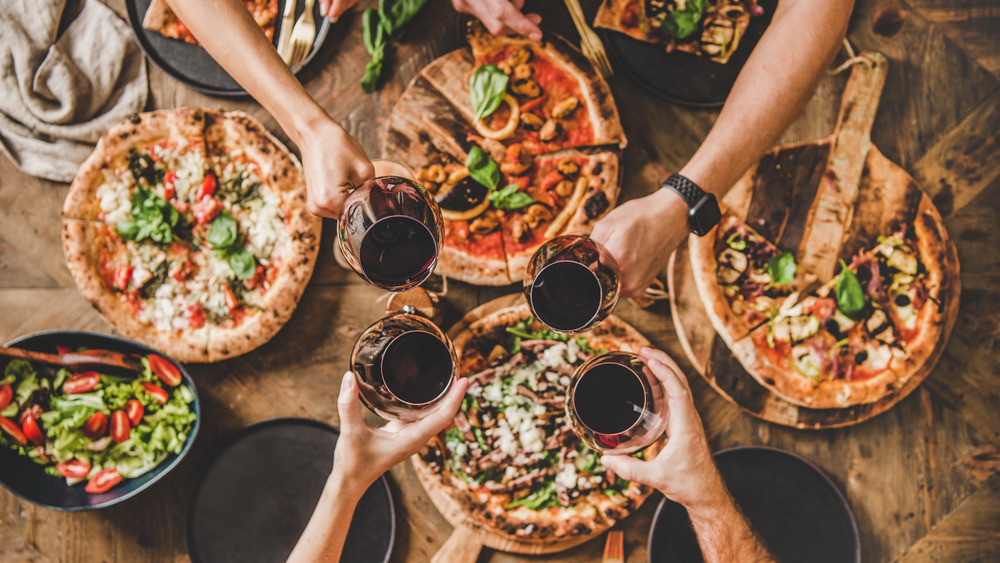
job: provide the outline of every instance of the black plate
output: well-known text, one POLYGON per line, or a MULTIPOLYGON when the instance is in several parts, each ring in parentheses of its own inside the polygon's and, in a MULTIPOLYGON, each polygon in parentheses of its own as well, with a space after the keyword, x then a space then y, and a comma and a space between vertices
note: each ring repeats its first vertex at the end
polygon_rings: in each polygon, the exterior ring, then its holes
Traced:
MULTIPOLYGON (((151 0, 126 0, 128 18, 140 46, 150 60, 167 73, 188 86, 207 93, 224 96, 237 96, 246 94, 245 90, 200 46, 192 45, 180 40, 168 38, 141 26, 151 0)), ((301 65, 294 72, 296 74, 310 62, 325 39, 329 28, 329 20, 320 16, 320 6, 317 1, 314 5, 314 16, 317 27, 317 33, 311 50, 301 65)), ((273 39, 276 45, 282 22, 281 18, 285 1, 279 0, 278 18, 273 39)), ((304 0, 298 0, 296 6, 296 20, 303 10, 304 0)))
MULTIPOLYGON (((187 524, 187 546, 192 562, 260 562, 284 561, 290 553, 309 520, 332 466, 334 449, 340 433, 333 427, 314 420, 295 418, 279 418, 257 423, 246 428, 218 453, 203 472, 190 503, 187 524)), ((383 475, 364 493, 354 513, 342 555, 341 561, 385 563, 391 554, 395 530, 394 508, 387 481, 383 475)))
MULTIPOLYGON (((190 408, 196 417, 186 442, 180 454, 172 454, 156 468, 137 478, 126 480, 105 493, 95 494, 86 493, 83 484, 69 486, 64 479, 51 476, 45 473, 43 467, 7 448, 0 448, 0 484, 18 497, 43 507, 61 511, 78 511, 98 509, 113 505, 137 495, 164 476, 184 458, 194 441, 199 429, 201 416, 197 394, 192 380, 182 365, 171 359, 182 375, 182 384, 187 386, 195 396, 190 408)), ((78 331, 54 330, 34 333, 17 338, 5 345, 36 351, 54 353, 56 345, 74 348, 83 347, 144 355, 155 353, 169 357, 158 351, 141 344, 109 335, 78 331)), ((6 366, 7 361, 2 361, 0 367, 6 366)))
MULTIPOLYGON (((736 447, 716 453, 715 458, 725 482, 737 503, 779 561, 791 562, 836 563, 859 562, 861 558, 860 541, 856 522, 848 504, 834 483, 818 468, 804 459, 785 451, 763 447, 736 447)), ((686 511, 681 505, 665 499, 658 507, 650 532, 648 549, 651 561, 702 562, 702 557, 686 511)))
POLYGON ((681 52, 666 53, 663 46, 637 40, 621 33, 598 27, 608 51, 612 57, 612 65, 616 72, 622 70, 643 87, 671 101, 682 104, 701 107, 719 106, 724 103, 740 71, 770 22, 777 4, 777 0, 760 0, 759 5, 766 11, 761 16, 751 17, 746 32, 737 49, 726 64, 721 64, 703 56, 681 52))

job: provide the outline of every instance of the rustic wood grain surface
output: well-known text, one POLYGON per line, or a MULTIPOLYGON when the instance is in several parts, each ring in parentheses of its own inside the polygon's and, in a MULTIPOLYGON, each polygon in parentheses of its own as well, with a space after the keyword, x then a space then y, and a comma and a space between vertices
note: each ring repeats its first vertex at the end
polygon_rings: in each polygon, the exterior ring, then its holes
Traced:
MULTIPOLYGON (((884 155, 912 175, 934 200, 959 251, 963 291, 957 324, 939 363, 920 388, 887 412, 855 427, 818 431, 795 430, 763 422, 745 414, 695 376, 691 385, 713 449, 757 443, 796 452, 821 467, 846 494, 859 522, 864 561, 994 561, 1000 559, 1000 279, 1000 139, 1000 25, 1000 9, 987 0, 858 0, 848 36, 857 49, 882 52, 890 67, 871 139, 884 155)), ((222 444, 248 423, 281 416, 302 416, 338 423, 335 398, 355 337, 384 310, 380 292, 336 265, 332 255, 333 223, 326 221, 322 254, 297 311, 276 338, 249 355, 216 364, 190 366, 203 402, 203 428, 187 460, 140 498, 102 511, 70 514, 44 510, 0 490, 0 561, 185 561, 185 518, 188 497, 204 461, 222 444)), ((0 161, 0 342, 36 330, 62 328, 110 332, 110 326, 81 298, 65 266, 59 239, 59 211, 68 187, 23 175, 6 158, 0 161)), ((336 23, 314 64, 298 75, 315 98, 377 157, 389 111, 405 85, 427 62, 461 45, 462 20, 444 0, 438 0, 419 15, 402 45, 387 57, 385 85, 374 95, 364 95, 357 84, 368 60, 362 42, 358 10, 336 23)), ((641 90, 625 76, 610 79, 630 142, 625 158, 623 200, 645 195, 670 170, 676 170, 690 157, 713 123, 718 110, 682 108, 641 90)), ((390 478, 399 524, 392 561, 428 561, 445 542, 453 528, 434 508, 408 462, 393 468, 390 478)), ((151 65, 149 109, 194 105, 247 111, 285 140, 273 121, 253 100, 215 98, 192 91, 151 65)), ((805 110, 776 144, 814 140, 832 132, 847 74, 825 77, 805 110)), ((668 303, 661 301, 642 311, 623 301, 615 312, 668 352, 693 376, 670 319, 668 303)), ((512 290, 451 283, 441 306, 446 324, 475 307, 512 290)), ((656 502, 653 498, 622 524, 628 561, 646 561, 646 540, 656 502)), ((579 39, 561 2, 528 2, 545 16, 545 24, 574 42, 579 39)), ((561 561, 600 561, 604 536, 562 553, 531 558, 561 561)), ((524 557, 485 549, 479 561, 516 561, 524 557)), ((105 0, 123 14, 123 0, 105 0)), ((592 16, 597 1, 582 2, 592 16)))

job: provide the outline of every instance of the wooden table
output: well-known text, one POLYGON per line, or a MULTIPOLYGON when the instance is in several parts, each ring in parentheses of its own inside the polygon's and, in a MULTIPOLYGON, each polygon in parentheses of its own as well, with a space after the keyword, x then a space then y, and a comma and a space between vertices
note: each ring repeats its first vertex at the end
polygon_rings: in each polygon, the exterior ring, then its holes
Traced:
MULTIPOLYGON (((959 320, 942 360, 923 386, 887 413, 856 427, 826 431, 799 431, 762 422, 741 413, 698 378, 683 356, 664 300, 644 311, 623 302, 616 312, 673 355, 687 371, 714 450, 757 443, 796 452, 820 466, 846 494, 860 525, 864 561, 993 560, 1000 558, 1000 336, 1000 144, 1000 9, 987 0, 858 0, 848 36, 856 48, 882 51, 890 61, 888 78, 872 139, 885 155, 911 173, 935 200, 959 249, 963 290, 959 320)), ((206 458, 239 429, 258 420, 284 416, 311 417, 337 424, 335 398, 354 338, 381 313, 380 292, 338 267, 332 258, 333 222, 326 221, 322 252, 312 279, 293 318, 272 341, 249 355, 216 364, 189 366, 201 394, 204 416, 201 433, 187 460, 141 498, 102 511, 71 514, 43 510, 0 491, 0 561, 175 561, 185 559, 185 515, 189 493, 206 458)), ((31 178, 0 158, 0 342, 36 330, 59 328, 110 331, 109 325, 81 298, 66 268, 59 240, 59 211, 68 186, 31 178)), ((357 84, 366 63, 357 10, 336 24, 316 63, 300 75, 311 94, 374 155, 379 154, 385 117, 407 81, 430 60, 462 44, 460 19, 444 1, 436 1, 416 19, 405 42, 387 58, 387 81, 377 94, 363 95, 357 84)), ((668 171, 680 168, 707 133, 718 112, 676 106, 643 91, 623 75, 610 79, 628 136, 623 194, 625 200, 647 194, 668 171)), ((390 476, 399 522, 393 561, 426 561, 442 545, 452 529, 431 504, 408 462, 393 469, 390 476)), ((189 105, 247 110, 281 136, 274 122, 253 100, 214 98, 189 90, 150 64, 150 109, 189 105)), ((819 139, 831 132, 846 74, 825 77, 801 116, 777 143, 819 139)), ((473 307, 512 290, 451 283, 445 302, 445 322, 453 322, 473 307)), ((623 524, 629 561, 645 561, 648 530, 657 500, 651 500, 623 524)), ((579 40, 560 1, 537 2, 547 25, 574 41, 579 40)), ((550 559, 570 561, 599 561, 604 536, 550 559)), ((481 560, 514 561, 514 556, 489 552, 481 560)), ((107 1, 122 14, 121 0, 107 1)), ((584 3, 591 15, 597 4, 584 3)))

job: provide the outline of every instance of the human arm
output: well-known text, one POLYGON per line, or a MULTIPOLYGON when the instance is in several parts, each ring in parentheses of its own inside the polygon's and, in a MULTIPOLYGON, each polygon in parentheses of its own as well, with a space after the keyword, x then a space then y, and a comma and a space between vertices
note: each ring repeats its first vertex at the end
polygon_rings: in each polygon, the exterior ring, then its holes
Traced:
POLYGON ((211 3, 200 0, 168 0, 170 6, 204 48, 243 88, 269 112, 300 150, 307 184, 307 206, 312 213, 326 217, 336 218, 349 190, 374 176, 371 163, 360 145, 316 103, 283 62, 244 6, 239 0, 217 0, 211 3))
POLYGON ((334 454, 333 468, 308 524, 289 557, 288 562, 339 561, 354 509, 367 488, 381 475, 398 463, 417 452, 433 436, 449 425, 457 412, 467 385, 467 379, 461 378, 456 381, 440 404, 418 421, 405 423, 395 420, 380 428, 372 428, 363 421, 356 380, 349 371, 343 378, 338 403, 340 422, 340 434, 334 454))
MULTIPOLYGON (((771 23, 742 69, 716 122, 699 148, 679 173, 721 200, 747 169, 758 160, 802 110, 822 74, 838 51, 846 31, 854 0, 819 2, 804 0, 781 0, 771 23)), ((665 265, 671 253, 688 236, 687 204, 671 189, 660 189, 650 195, 621 205, 596 224, 592 236, 614 255, 622 272, 622 291, 624 296, 634 296, 643 292, 665 265)))
POLYGON ((703 427, 693 403, 689 386, 677 365, 664 352, 650 348, 642 348, 638 355, 646 365, 645 370, 663 383, 667 398, 669 439, 654 459, 647 461, 620 455, 606 455, 601 458, 601 463, 625 479, 649 485, 687 509, 705 560, 709 563, 735 561, 770 561, 774 560, 732 499, 723 482, 709 450, 703 427))

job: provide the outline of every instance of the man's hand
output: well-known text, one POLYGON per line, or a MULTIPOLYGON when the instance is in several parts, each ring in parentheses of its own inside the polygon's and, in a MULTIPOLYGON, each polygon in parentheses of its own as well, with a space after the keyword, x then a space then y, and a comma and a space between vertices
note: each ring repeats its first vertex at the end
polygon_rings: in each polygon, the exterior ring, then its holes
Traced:
POLYGON ((440 404, 418 421, 406 423, 393 420, 381 428, 372 428, 363 421, 356 380, 353 373, 348 372, 344 375, 338 401, 338 409, 340 417, 340 436, 335 450, 332 480, 343 482, 346 489, 360 494, 382 474, 401 461, 415 453, 435 435, 450 424, 458 410, 468 383, 467 378, 460 378, 452 384, 451 388, 440 404))
POLYGON ((623 297, 634 297, 642 294, 667 264, 670 254, 689 234, 687 214, 689 209, 679 195, 668 189, 661 189, 648 196, 627 202, 611 211, 607 216, 595 224, 591 237, 605 247, 614 257, 621 272, 621 291, 623 297))
POLYGON ((644 347, 639 352, 639 357, 646 365, 644 371, 654 376, 662 382, 666 391, 669 414, 667 432, 669 437, 665 447, 653 460, 643 461, 626 456, 604 455, 600 462, 626 480, 639 482, 654 487, 672 500, 694 510, 715 506, 728 501, 728 495, 712 458, 698 413, 695 409, 687 381, 676 364, 662 351, 644 347))
POLYGON ((337 21, 341 15, 356 4, 357 4, 358 0, 319 0, 321 15, 327 18, 332 22, 337 21))
POLYGON ((525 36, 534 41, 541 41, 542 33, 538 26, 541 20, 540 16, 536 14, 522 14, 521 10, 525 0, 451 0, 456 11, 470 14, 480 19, 490 33, 497 35, 504 34, 519 34, 525 36))
POLYGON ((310 212, 321 217, 337 218, 344 201, 352 189, 374 177, 374 168, 364 150, 356 140, 331 118, 325 117, 305 128, 303 132, 293 137, 301 152, 307 188, 307 207, 310 212))

